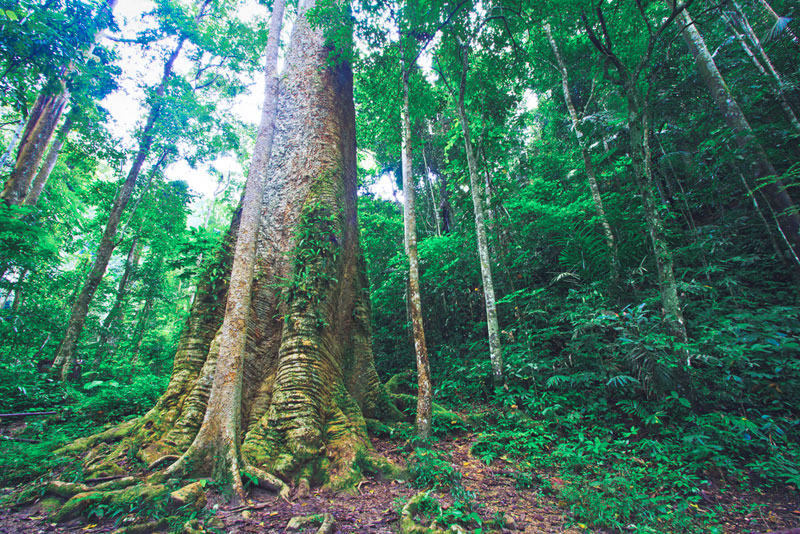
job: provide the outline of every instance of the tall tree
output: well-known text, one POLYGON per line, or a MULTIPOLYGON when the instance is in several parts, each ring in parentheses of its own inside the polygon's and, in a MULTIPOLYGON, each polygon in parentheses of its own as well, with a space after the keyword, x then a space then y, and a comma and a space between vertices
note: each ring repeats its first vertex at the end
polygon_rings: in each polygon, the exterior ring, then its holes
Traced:
POLYGON ((544 29, 553 52, 561 75, 564 98, 570 117, 572 125, 582 156, 591 194, 610 252, 611 269, 615 279, 618 275, 618 252, 615 238, 605 210, 590 152, 586 144, 582 130, 579 117, 570 92, 569 79, 567 67, 552 33, 550 25, 546 23, 544 29))
MULTIPOLYGON (((185 29, 180 35, 177 44, 168 57, 164 65, 161 80, 154 92, 155 98, 142 131, 139 146, 125 180, 120 187, 111 208, 103 234, 97 250, 92 268, 78 297, 73 304, 66 332, 54 359, 52 368, 54 373, 58 373, 62 381, 66 380, 75 361, 77 344, 86 319, 90 303, 105 273, 113 252, 117 245, 116 236, 123 213, 130 199, 142 168, 150 153, 156 134, 157 123, 164 112, 164 98, 175 64, 188 37, 185 29)), ((199 5, 194 20, 195 25, 208 15, 208 10, 211 0, 203 0, 199 5)))
MULTIPOLYGON (((786 191, 786 187, 772 164, 744 114, 726 83, 693 20, 688 12, 684 8, 680 13, 683 38, 694 60, 698 71, 701 77, 729 128, 733 131, 735 140, 740 149, 748 155, 750 178, 763 190, 776 214, 779 230, 796 258, 800 257, 800 214, 793 200, 786 191)), ((669 5, 674 6, 674 0, 668 0, 669 5)))
POLYGON ((401 80, 403 93, 401 113, 402 145, 401 149, 404 201, 404 220, 405 248, 409 266, 408 296, 412 327, 418 379, 416 426, 417 434, 424 439, 430 439, 432 420, 432 392, 428 354, 424 331, 419 276, 419 260, 417 240, 415 201, 416 192, 413 174, 413 154, 411 142, 410 108, 409 101, 409 74, 415 63, 406 58, 402 62, 401 80))
MULTIPOLYGON (((74 443, 68 450, 77 451, 106 440, 124 439, 112 453, 87 469, 95 473, 114 471, 116 456, 125 452, 131 440, 142 444, 137 455, 155 470, 182 456, 165 471, 167 476, 211 474, 241 493, 239 468, 255 475, 262 484, 284 487, 272 474, 306 487, 313 478, 323 478, 332 486, 346 486, 358 479, 357 460, 372 454, 363 418, 399 416, 380 384, 373 364, 366 275, 357 226, 356 203, 356 165, 352 74, 345 56, 333 54, 322 28, 313 28, 306 17, 315 0, 303 0, 300 6, 286 58, 286 73, 280 91, 274 143, 260 209, 260 229, 257 235, 255 276, 248 315, 245 353, 234 369, 219 361, 224 310, 215 302, 226 299, 238 218, 234 222, 227 247, 199 289, 175 358, 173 373, 166 392, 147 415, 108 432, 74 443), (242 429, 229 440, 221 439, 207 427, 223 432, 221 425, 242 429), (242 377, 239 387, 220 387, 237 382, 235 374, 242 377), (238 408, 228 397, 240 395, 238 408), (230 406, 232 410, 220 414, 221 406, 230 406), (208 397, 215 388, 218 396, 208 397)), ((349 14, 336 11, 334 34, 348 35, 349 14)))
POLYGON ((639 3, 636 15, 642 18, 646 33, 644 44, 633 60, 626 63, 617 52, 601 4, 595 7, 600 34, 595 33, 595 26, 590 24, 586 15, 582 14, 583 25, 591 42, 600 53, 608 68, 613 68, 618 76, 611 80, 619 86, 626 102, 627 122, 634 173, 641 198, 658 274, 661 301, 666 321, 679 342, 688 338, 674 272, 674 258, 666 239, 664 223, 655 201, 653 190, 655 186, 650 142, 651 138, 651 104, 653 73, 651 62, 657 45, 662 42, 665 32, 691 1, 687 0, 683 5, 674 6, 660 24, 654 27, 643 7, 639 3))
MULTIPOLYGON (((60 77, 44 87, 40 93, 27 120, 24 132, 19 145, 15 166, 0 195, 0 199, 8 205, 17 205, 23 202, 38 171, 46 150, 70 98, 66 78, 76 66, 72 62, 63 66, 60 77)), ((101 11, 95 18, 96 31, 87 49, 90 54, 101 33, 108 25, 111 19, 111 14, 118 0, 107 0, 101 11)))
POLYGON ((478 173, 476 154, 472 142, 469 123, 466 111, 465 102, 467 75, 469 68, 469 49, 464 42, 459 41, 459 53, 461 64, 461 74, 456 104, 456 108, 461 126, 470 179, 470 188, 474 213, 477 244, 483 289, 489 345, 489 353, 495 387, 504 383, 503 358, 497 314, 495 292, 484 212, 483 189, 478 173))

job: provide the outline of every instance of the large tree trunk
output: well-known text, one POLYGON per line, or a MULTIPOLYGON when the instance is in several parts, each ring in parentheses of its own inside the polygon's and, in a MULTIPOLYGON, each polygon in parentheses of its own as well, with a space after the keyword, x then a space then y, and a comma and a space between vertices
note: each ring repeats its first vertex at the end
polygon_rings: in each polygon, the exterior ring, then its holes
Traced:
POLYGON ((251 314, 251 298, 262 197, 273 144, 278 96, 277 59, 285 5, 284 0, 276 0, 273 6, 266 50, 265 93, 260 126, 250 166, 242 204, 242 211, 230 277, 225 315, 219 334, 219 351, 214 379, 203 423, 186 457, 195 461, 199 457, 208 462, 216 462, 214 469, 220 473, 232 473, 234 489, 241 495, 244 491, 240 473, 240 446, 243 363, 247 338, 247 322, 251 314))
MULTIPOLYGON (((223 321, 228 290, 227 276, 212 273, 230 273, 236 232, 231 233, 218 265, 200 286, 175 358, 173 373, 166 392, 146 416, 104 433, 75 443, 64 451, 78 451, 95 444, 107 451, 98 463, 85 466, 93 473, 121 471, 116 462, 137 445, 136 455, 154 469, 181 455, 164 476, 215 475, 218 480, 236 489, 234 466, 257 476, 260 482, 277 486, 284 484, 269 473, 304 487, 314 481, 342 487, 360 479, 359 467, 372 455, 364 418, 399 416, 379 382, 372 358, 368 286, 357 226, 355 124, 351 67, 346 62, 332 66, 322 29, 313 29, 303 15, 314 0, 302 0, 286 58, 286 75, 282 80, 274 143, 261 204, 252 293, 244 327, 247 335, 243 356, 236 361, 219 363, 223 321), (217 398, 209 398, 217 380, 231 383, 241 374, 239 386, 224 388, 217 386, 217 398), (119 438, 126 438, 113 449, 106 448, 119 438), (240 429, 227 435, 224 426, 240 429)), ((238 217, 231 228, 239 229, 238 217)))
POLYGON ((59 154, 66 140, 68 134, 72 127, 73 123, 72 117, 68 114, 49 150, 42 166, 33 181, 30 189, 24 199, 23 204, 29 206, 35 206, 57 162, 59 154))
POLYGON ((68 101, 68 94, 66 88, 62 83, 60 92, 52 95, 40 94, 37 99, 29 116, 18 150, 14 168, 5 185, 3 190, 0 194, 0 199, 8 205, 20 205, 25 197, 44 156, 45 152, 68 101))
MULTIPOLYGON (((19 147, 14 169, 8 179, 0 196, 0 199, 8 205, 18 205, 23 202, 42 162, 46 150, 53 136, 70 96, 63 79, 57 80, 58 91, 52 93, 40 92, 29 117, 19 147)), ((87 53, 91 53, 99 36, 106 25, 104 19, 110 15, 118 0, 106 0, 106 5, 101 9, 95 22, 99 28, 88 47, 87 53)), ((71 64, 63 67, 62 74, 67 74, 75 67, 71 64)))
POLYGON ((490 357, 493 374, 493 381, 496 387, 502 385, 504 381, 503 358, 500 340, 494 289, 482 197, 482 186, 479 178, 475 153, 471 140, 471 136, 464 103, 467 73, 469 66, 467 48, 462 45, 462 70, 457 105, 457 110, 463 133, 470 178, 470 187, 474 211, 477 243, 485 304, 490 357))
MULTIPOLYGON (((733 131, 737 145, 747 154, 750 162, 749 168, 752 180, 758 185, 759 179, 766 179, 762 188, 778 218, 779 229, 786 237, 795 256, 800 255, 800 215, 792 199, 788 194, 784 185, 777 177, 777 172, 767 157, 763 147, 756 138, 752 129, 744 114, 729 89, 694 22, 687 11, 683 10, 679 17, 683 27, 682 35, 694 59, 699 73, 728 126, 733 131)), ((674 5, 674 0, 667 0, 670 5, 674 5)))
MULTIPOLYGON (((107 223, 95 256, 93 265, 80 294, 73 304, 66 332, 57 352, 53 364, 53 373, 59 373, 62 381, 66 381, 75 362, 77 343, 83 328, 90 304, 104 275, 113 252, 117 244, 116 236, 122 216, 135 187, 136 181, 149 154, 154 138, 156 122, 161 114, 163 104, 158 100, 163 97, 176 60, 180 53, 186 38, 182 37, 165 64, 161 81, 156 90, 156 101, 151 109, 142 133, 140 145, 128 174, 118 192, 110 211, 107 223)), ((211 0, 205 0, 200 9, 201 15, 211 0)))
POLYGON ((409 263, 408 303, 410 311, 418 379, 416 426, 417 435, 424 439, 430 439, 432 424, 432 390, 427 347, 424 332, 419 276, 419 262, 417 244, 415 204, 416 191, 413 176, 413 156, 410 138, 411 131, 410 124, 409 93, 409 66, 404 63, 402 76, 403 98, 401 110, 402 134, 402 164, 404 203, 404 220, 405 248, 409 263))
POLYGON ((616 241, 606 214, 590 152, 585 142, 578 115, 572 100, 569 85, 569 80, 567 68, 550 28, 549 24, 545 24, 544 29, 558 64, 562 80, 562 87, 565 101, 571 120, 572 125, 583 159, 591 194, 603 231, 610 253, 610 261, 613 277, 618 278, 618 257, 616 241))

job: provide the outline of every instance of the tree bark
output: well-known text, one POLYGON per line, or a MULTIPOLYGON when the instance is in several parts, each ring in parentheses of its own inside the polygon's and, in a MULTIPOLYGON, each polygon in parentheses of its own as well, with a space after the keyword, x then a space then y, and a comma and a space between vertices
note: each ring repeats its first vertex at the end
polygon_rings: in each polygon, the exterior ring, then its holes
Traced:
POLYGON ((607 218, 594 167, 591 159, 591 155, 585 141, 580 125, 580 121, 571 97, 567 67, 561 55, 560 51, 554 38, 549 24, 545 24, 544 29, 557 62, 561 76, 565 102, 570 116, 572 125, 582 156, 592 197, 610 253, 611 272, 614 278, 618 278, 619 268, 617 245, 611 226, 607 218))
POLYGON ((738 13, 742 27, 753 45, 755 47, 774 80, 775 84, 774 89, 778 100, 789 122, 796 132, 800 134, 800 122, 786 97, 784 90, 785 84, 781 76, 777 71, 770 58, 750 24, 745 14, 737 2, 733 1, 732 4, 738 13))
POLYGON ((285 6, 285 0, 276 0, 273 5, 266 50, 265 93, 260 126, 248 174, 229 285, 225 315, 219 336, 219 351, 214 378, 203 423, 185 458, 195 458, 199 455, 218 459, 214 470, 220 473, 229 472, 233 475, 233 486, 238 495, 243 496, 243 486, 240 473, 241 400, 242 396, 243 362, 247 338, 247 324, 251 311, 251 299, 261 205, 274 136, 278 97, 278 53, 285 6))
MULTIPOLYGON (((23 136, 20 142, 14 169, 8 179, 0 196, 0 200, 9 205, 18 205, 23 202, 42 162, 46 150, 53 136, 70 96, 65 83, 63 79, 57 80, 58 90, 52 94, 42 91, 38 96, 27 122, 23 136)), ((100 10, 100 17, 112 12, 118 0, 106 0, 106 6, 100 10)), ((87 51, 91 52, 102 30, 98 30, 87 51)), ((75 67, 70 63, 61 70, 65 75, 75 67)))
POLYGON ((251 301, 244 326, 247 338, 239 369, 218 365, 229 277, 239 225, 238 214, 215 269, 210 269, 201 283, 175 357, 173 372, 166 392, 146 416, 101 434, 73 443, 63 453, 120 442, 96 463, 88 462, 85 470, 97 475, 121 471, 116 463, 136 442, 137 457, 147 465, 159 466, 175 455, 182 457, 158 476, 210 476, 237 491, 233 465, 277 489, 292 481, 303 489, 313 482, 335 487, 350 487, 360 479, 360 466, 380 466, 366 434, 365 418, 401 418, 378 379, 372 356, 368 286, 365 263, 359 241, 356 207, 355 116, 351 67, 340 58, 334 63, 322 29, 313 29, 304 16, 315 0, 302 0, 293 31, 280 90, 274 142, 261 203, 251 301), (222 394, 211 400, 213 385, 219 378, 230 384, 241 373, 241 394, 229 387, 223 393, 240 398, 238 408, 222 394), (223 434, 222 426, 240 428, 229 443, 210 430, 223 434))
POLYGON ((21 204, 25 197, 42 160, 43 156, 68 101, 68 93, 62 81, 60 91, 54 95, 40 94, 37 99, 30 114, 22 137, 19 145, 14 168, 4 186, 0 199, 9 206, 21 204))
POLYGON ((35 206, 56 164, 60 152, 72 127, 73 123, 72 119, 68 114, 49 150, 42 166, 34 179, 30 189, 24 199, 23 205, 30 206, 35 206))
POLYGON ((674 260, 664 233, 664 224, 653 197, 653 180, 652 159, 649 146, 650 130, 648 109, 634 82, 628 78, 624 83, 624 88, 628 110, 628 123, 631 146, 631 154, 637 185, 641 196, 646 221, 652 244, 657 270, 662 305, 666 322, 679 341, 686 341, 688 337, 674 274, 674 260))
MULTIPOLYGON (((689 13, 684 9, 679 17, 683 27, 682 35, 694 59, 699 73, 729 128, 733 131, 737 145, 750 157, 749 171, 751 179, 757 184, 761 179, 765 179, 762 188, 771 206, 777 214, 781 232, 785 235, 795 256, 800 255, 800 216, 793 201, 786 191, 785 187, 756 137, 744 114, 729 89, 706 45, 704 39, 697 29, 689 13)), ((669 5, 674 6, 674 0, 668 0, 669 5)))
MULTIPOLYGON (((164 95, 174 64, 180 53, 186 40, 185 36, 179 39, 178 44, 164 65, 162 79, 156 90, 156 99, 143 130, 139 147, 128 174, 119 190, 112 206, 106 226, 96 253, 92 268, 84 284, 81 292, 72 307, 70 318, 65 335, 60 345, 53 363, 53 373, 59 373, 62 381, 66 380, 75 361, 75 356, 78 340, 84 325, 90 303, 104 275, 113 252, 117 245, 116 236, 123 212, 129 201, 142 167, 150 152, 154 137, 154 128, 162 110, 162 104, 160 100, 164 95)), ((205 0, 200 10, 201 14, 211 0, 205 0)))
POLYGON ((486 230, 480 179, 479 179, 475 153, 472 145, 469 125, 466 114, 464 101, 466 89, 466 80, 469 67, 468 50, 461 42, 462 70, 457 105, 457 110, 462 129, 470 179, 470 187, 474 210, 477 244, 481 271, 487 324, 490 358, 492 369, 494 386, 501 386, 504 382, 503 357, 500 339, 493 280, 486 230))
POLYGON ((417 245, 415 205, 416 190, 413 175, 413 155, 410 137, 409 80, 409 71, 412 67, 404 61, 402 75, 403 98, 401 111, 402 133, 402 155, 401 153, 403 179, 405 248, 409 263, 409 292, 408 299, 410 311, 418 379, 416 430, 418 436, 426 440, 430 438, 432 425, 432 390, 428 354, 424 331, 419 276, 419 262, 417 245))

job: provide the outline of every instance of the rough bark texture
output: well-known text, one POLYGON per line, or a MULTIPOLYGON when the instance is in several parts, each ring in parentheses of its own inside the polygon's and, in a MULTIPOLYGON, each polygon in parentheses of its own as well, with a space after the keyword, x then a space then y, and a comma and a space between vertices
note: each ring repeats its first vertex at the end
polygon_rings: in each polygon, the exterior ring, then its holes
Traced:
POLYGON ((20 141, 14 168, 5 185, 3 190, 0 194, 0 199, 8 205, 18 205, 22 203, 41 163, 47 147, 60 119, 68 100, 68 94, 66 88, 62 83, 61 91, 54 95, 40 94, 37 99, 30 114, 22 137, 20 141))
POLYGON ((73 123, 72 119, 68 114, 49 150, 42 166, 33 181, 30 189, 24 199, 23 204, 29 206, 35 206, 57 162, 59 154, 65 142, 73 123))
MULTIPOLYGON (((77 343, 83 328, 90 304, 105 273, 112 254, 117 244, 116 236, 122 216, 135 187, 136 181, 149 154, 154 139, 155 125, 161 113, 161 103, 157 101, 151 109, 144 127, 138 150, 128 174, 118 192, 113 204, 90 272, 78 297, 73 304, 66 332, 53 362, 53 372, 59 374, 62 381, 66 381, 75 362, 77 343)), ((181 51, 185 40, 183 36, 164 66, 162 79, 156 90, 157 99, 163 97, 175 62, 181 51)), ((206 0, 203 6, 207 5, 211 0, 206 0)))
MULTIPOLYGON (((682 34, 689 50, 694 58, 699 73, 728 126, 734 132, 736 143, 749 156, 751 177, 756 183, 760 179, 767 178, 762 188, 778 218, 780 231, 786 235, 794 255, 800 255, 800 216, 793 201, 786 191, 783 183, 779 179, 768 177, 777 176, 777 172, 768 159, 763 147, 757 140, 751 127, 744 114, 729 89, 706 45, 704 39, 697 29, 688 12, 684 10, 680 15, 680 21, 684 27, 682 34)), ((670 5, 674 5, 673 0, 668 0, 670 5)))
MULTIPOLYGON (((395 418, 399 416, 379 382, 373 363, 366 273, 357 229, 355 126, 352 73, 346 62, 332 67, 322 31, 311 28, 303 14, 314 0, 303 0, 286 57, 286 73, 281 85, 274 143, 261 204, 252 294, 245 327, 247 336, 240 370, 218 365, 229 276, 207 277, 199 288, 175 358, 170 384, 153 409, 141 418, 71 445, 62 452, 91 450, 84 463, 94 475, 115 473, 126 456, 135 455, 153 470, 171 465, 164 476, 211 475, 236 490, 234 464, 273 489, 285 487, 282 481, 298 483, 301 488, 315 482, 343 488, 360 479, 361 470, 381 467, 371 451, 364 418, 395 418), (219 462, 191 446, 204 425, 223 433, 220 424, 231 424, 220 417, 206 417, 207 412, 218 409, 227 405, 226 418, 242 417, 237 435, 227 437, 241 443, 220 444, 219 455, 240 454, 235 462, 219 462), (209 396, 219 373, 242 374, 239 407, 228 400, 210 408, 209 396)), ((239 224, 238 214, 217 262, 216 272, 230 273, 239 224)))
POLYGON ((278 92, 277 61, 285 4, 284 0, 276 0, 273 5, 266 52, 265 91, 261 122, 249 170, 242 206, 242 211, 229 284, 225 316, 219 335, 219 353, 213 382, 203 423, 186 458, 204 457, 206 461, 216 461, 219 465, 214 469, 232 473, 236 491, 241 494, 243 486, 240 475, 240 445, 243 360, 247 338, 247 322, 250 314, 251 297, 261 205, 273 141, 278 92))
POLYGON ((498 386, 503 384, 504 378, 502 349, 500 340, 495 297, 483 206, 482 193, 482 186, 479 178, 475 153, 472 143, 464 102, 468 67, 468 51, 464 46, 462 58, 462 71, 457 104, 457 110, 463 133, 470 178, 470 187, 474 210, 477 242, 485 303, 489 345, 494 384, 498 386))
POLYGON ((570 93, 568 72, 566 66, 556 42, 552 35, 550 25, 545 23, 544 28, 552 50, 556 58, 562 80, 562 86, 566 105, 570 116, 573 129, 581 152, 594 205, 602 227, 605 238, 610 250, 611 270, 616 279, 618 275, 618 257, 616 241, 606 214, 595 171, 588 148, 584 139, 584 135, 581 129, 579 118, 570 93))
POLYGON ((424 331, 419 276, 419 262, 417 245, 415 202, 416 192, 412 169, 413 155, 410 137, 411 132, 410 123, 408 66, 404 65, 402 77, 403 99, 401 111, 402 133, 402 165, 404 200, 404 222, 405 246, 409 264, 408 300, 411 318, 418 379, 416 430, 418 436, 424 439, 430 439, 432 424, 432 390, 428 354, 424 331))

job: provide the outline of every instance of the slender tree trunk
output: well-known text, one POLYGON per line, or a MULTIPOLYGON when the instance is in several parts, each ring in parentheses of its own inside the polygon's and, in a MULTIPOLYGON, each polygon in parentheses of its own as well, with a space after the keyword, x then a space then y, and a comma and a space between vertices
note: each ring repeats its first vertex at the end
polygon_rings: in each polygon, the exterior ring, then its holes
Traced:
POLYGON ((774 80, 775 84, 774 88, 778 100, 788 120, 796 132, 800 134, 800 123, 794 111, 787 100, 784 90, 785 84, 775 67, 749 22, 745 14, 737 2, 733 1, 732 3, 739 15, 742 27, 761 57, 764 64, 774 80))
POLYGON ((674 274, 674 260, 664 234, 664 224, 653 197, 652 189, 654 185, 653 181, 652 160, 649 145, 650 130, 648 110, 634 82, 628 78, 624 83, 628 112, 628 122, 631 144, 631 154, 635 175, 643 206, 646 221, 652 244, 659 282, 661 300, 666 322, 679 341, 686 341, 688 337, 674 274))
POLYGON ((584 135, 581 129, 579 118, 571 97, 567 67, 562 57, 549 25, 545 24, 544 28, 552 50, 556 58, 561 76, 564 98, 571 119, 572 125, 582 156, 592 197, 610 253, 612 275, 616 279, 619 273, 618 250, 612 229, 606 214, 595 171, 589 150, 584 139, 584 135))
POLYGON ((428 355, 424 331, 419 278, 419 262, 417 245, 415 205, 416 190, 412 172, 413 166, 413 155, 410 137, 409 80, 409 71, 412 66, 404 62, 402 76, 403 98, 401 111, 402 133, 402 165, 404 200, 404 216, 405 248, 409 263, 409 306, 411 315, 418 381, 416 428, 417 436, 427 440, 431 437, 432 414, 432 391, 428 355))
POLYGON ((493 381, 495 386, 501 386, 504 382, 503 357, 500 339, 495 297, 488 243, 484 218, 482 194, 475 153, 472 145, 470 132, 464 103, 467 73, 469 67, 468 52, 467 48, 462 44, 462 70, 457 105, 457 110, 463 133, 470 178, 470 187, 474 210, 477 242, 483 286, 490 355, 493 374, 493 381))
MULTIPOLYGON (((142 167, 149 154, 153 142, 155 125, 161 113, 163 104, 159 101, 164 95, 174 64, 182 49, 186 38, 182 36, 163 68, 162 80, 156 90, 156 100, 151 109, 142 133, 140 144, 132 165, 126 178, 119 190, 112 206, 106 226, 96 253, 93 265, 80 294, 73 305, 70 318, 65 335, 60 345, 53 364, 53 373, 59 373, 62 381, 66 380, 74 363, 77 343, 85 322, 90 303, 105 273, 108 263, 117 244, 116 237, 122 214, 130 199, 142 167)), ((211 1, 205 0, 203 7, 211 1)))
POLYGON ((33 181, 30 189, 24 199, 23 204, 29 206, 35 206, 57 162, 59 154, 66 140, 68 134, 72 127, 73 123, 72 117, 68 115, 61 127, 55 139, 51 145, 43 164, 33 181))
POLYGON ((216 473, 230 472, 233 476, 233 487, 240 497, 245 497, 240 472, 241 401, 242 397, 243 363, 247 338, 247 324, 251 311, 251 297, 261 205, 273 143, 278 99, 278 55, 285 5, 285 0, 276 0, 273 5, 266 50, 265 91, 260 127, 249 169, 229 285, 225 315, 219 335, 219 351, 214 379, 202 425, 189 450, 199 450, 199 454, 217 458, 216 473))
POLYGON ((22 117, 19 122, 17 127, 14 132, 10 140, 7 148, 3 155, 0 159, 0 173, 4 168, 6 163, 16 147, 20 136, 21 135, 26 123, 24 117, 22 117))
POLYGON ((92 364, 91 370, 96 372, 102 360, 109 338, 113 336, 112 329, 117 323, 122 323, 124 319, 123 310, 128 292, 128 288, 133 272, 138 267, 140 249, 137 236, 133 239, 127 256, 122 275, 119 282, 114 302, 108 314, 101 325, 101 331, 94 360, 92 364))
POLYGON ((424 182, 426 190, 428 191, 431 203, 431 210, 432 212, 436 230, 436 235, 440 237, 442 234, 442 227, 439 212, 437 208, 438 204, 436 200, 433 185, 430 178, 431 173, 426 154, 424 142, 421 144, 424 167, 424 182))
MULTIPOLYGON (((760 187, 768 198, 770 206, 777 214, 781 232, 786 238, 794 255, 798 256, 800 252, 800 216, 794 203, 781 180, 777 178, 777 172, 768 159, 763 147, 756 138, 750 125, 728 87, 706 45, 704 40, 687 11, 683 10, 679 18, 684 27, 682 35, 695 61, 699 73, 728 126, 733 131, 737 145, 749 156, 751 177, 758 186, 762 178, 764 183, 760 187)), ((673 0, 668 0, 670 7, 674 5, 673 0)))
POLYGON ((759 72, 764 76, 768 76, 768 73, 749 46, 746 41, 745 38, 737 28, 728 13, 722 10, 722 17, 728 27, 733 33, 736 39, 739 43, 745 53, 749 58, 759 72))

